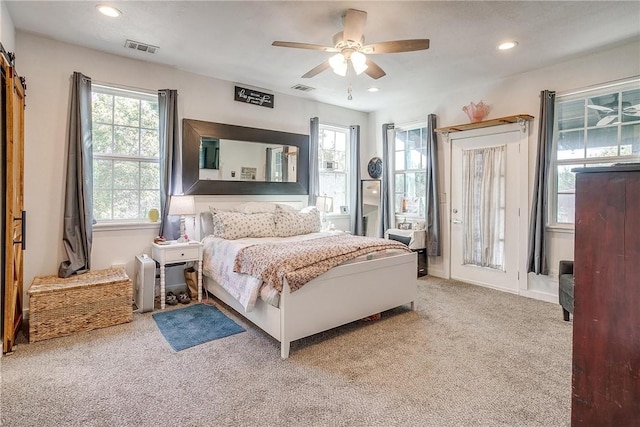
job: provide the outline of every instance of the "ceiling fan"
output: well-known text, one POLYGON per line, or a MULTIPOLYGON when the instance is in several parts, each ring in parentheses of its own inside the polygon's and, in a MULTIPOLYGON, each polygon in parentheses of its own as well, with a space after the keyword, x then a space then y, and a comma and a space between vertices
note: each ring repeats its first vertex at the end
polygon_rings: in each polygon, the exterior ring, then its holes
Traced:
POLYGON ((429 48, 429 39, 416 39, 389 41, 365 45, 363 32, 367 16, 366 12, 354 9, 348 9, 343 17, 344 30, 333 35, 333 47, 314 44, 280 41, 274 41, 271 45, 276 46, 323 51, 336 54, 301 76, 305 78, 311 78, 331 67, 337 75, 346 76, 350 68, 358 75, 363 72, 374 79, 379 79, 387 74, 366 55, 374 54, 408 52, 412 51, 425 50, 429 48))
MULTIPOLYGON (((612 123, 618 119, 618 94, 612 94, 599 97, 595 97, 590 100, 593 102, 597 102, 602 105, 592 104, 588 104, 587 107, 596 111, 599 117, 599 119, 595 126, 604 126, 612 123)), ((621 111, 622 115, 640 117, 640 104, 633 105, 629 102, 623 102, 621 111)))

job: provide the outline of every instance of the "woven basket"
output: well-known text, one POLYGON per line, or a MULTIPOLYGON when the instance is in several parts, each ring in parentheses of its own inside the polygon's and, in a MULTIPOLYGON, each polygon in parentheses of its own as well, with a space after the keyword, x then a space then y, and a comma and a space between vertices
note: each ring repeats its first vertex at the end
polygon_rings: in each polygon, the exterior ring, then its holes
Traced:
POLYGON ((114 269, 96 270, 62 279, 56 276, 36 277, 28 290, 29 302, 29 341, 34 342, 42 340, 105 327, 132 321, 132 283, 123 268, 114 269))

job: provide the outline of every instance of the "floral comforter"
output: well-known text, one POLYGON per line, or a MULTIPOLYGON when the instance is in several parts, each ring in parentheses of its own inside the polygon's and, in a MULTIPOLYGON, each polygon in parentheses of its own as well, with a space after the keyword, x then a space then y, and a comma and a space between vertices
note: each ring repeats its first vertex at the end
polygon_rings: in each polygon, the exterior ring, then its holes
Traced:
POLYGON ((204 239, 204 274, 212 278, 240 302, 247 312, 251 311, 259 295, 275 306, 284 281, 286 278, 292 293, 311 280, 338 265, 359 258, 371 259, 366 255, 374 252, 394 254, 411 251, 400 242, 385 239, 354 236, 344 233, 323 232, 285 238, 250 238, 230 240, 209 236, 204 239))

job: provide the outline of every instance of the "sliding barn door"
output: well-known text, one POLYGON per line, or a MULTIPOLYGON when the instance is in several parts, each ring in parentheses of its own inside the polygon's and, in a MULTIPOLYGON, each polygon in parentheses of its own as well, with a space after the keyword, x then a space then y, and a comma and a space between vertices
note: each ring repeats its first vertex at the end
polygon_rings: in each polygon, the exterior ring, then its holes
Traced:
POLYGON ((4 262, 3 337, 3 352, 10 352, 13 348, 16 336, 22 324, 23 288, 23 262, 22 253, 25 248, 24 241, 25 220, 23 191, 24 187, 24 142, 23 138, 24 116, 24 88, 21 79, 16 75, 13 67, 0 54, 4 74, 3 113, 6 119, 4 129, 6 165, 5 214, 4 236, 5 240, 4 251, 4 262))

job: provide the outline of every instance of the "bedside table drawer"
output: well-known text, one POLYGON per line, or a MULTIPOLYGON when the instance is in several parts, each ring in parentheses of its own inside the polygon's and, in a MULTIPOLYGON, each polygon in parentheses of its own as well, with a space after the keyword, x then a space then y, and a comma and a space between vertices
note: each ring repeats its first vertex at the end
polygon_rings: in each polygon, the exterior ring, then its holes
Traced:
POLYGON ((199 249, 197 246, 192 248, 183 248, 167 250, 165 253, 165 262, 169 263, 176 262, 180 262, 186 260, 197 260, 199 257, 199 249))

